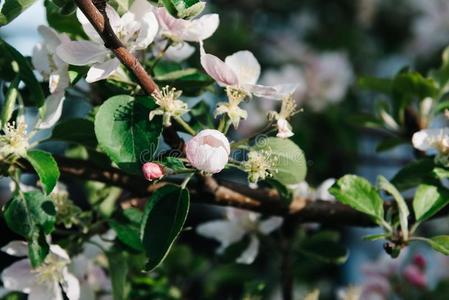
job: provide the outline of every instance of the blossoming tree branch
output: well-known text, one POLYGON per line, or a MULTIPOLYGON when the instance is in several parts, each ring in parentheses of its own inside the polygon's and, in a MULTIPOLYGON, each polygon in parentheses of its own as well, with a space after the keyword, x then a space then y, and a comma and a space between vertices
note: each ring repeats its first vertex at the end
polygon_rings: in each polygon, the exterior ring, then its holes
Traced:
MULTIPOLYGON (((34 46, 31 62, 5 41, 0 40, 2 93, 0 149, 0 173, 10 179, 11 199, 3 206, 3 217, 10 230, 21 237, 21 241, 12 241, 2 249, 7 254, 24 258, 15 262, 1 273, 5 289, 29 294, 31 299, 89 299, 100 293, 112 293, 115 299, 125 299, 127 280, 127 255, 144 255, 146 261, 139 264, 139 271, 155 272, 164 261, 178 237, 183 235, 191 201, 226 206, 224 218, 201 223, 193 229, 198 235, 218 241, 217 255, 225 253, 226 249, 243 240, 246 246, 235 258, 235 263, 252 264, 257 257, 261 243, 283 229, 303 223, 317 223, 330 225, 378 226, 382 233, 365 237, 370 240, 384 239, 384 250, 394 258, 411 243, 424 242, 437 251, 449 255, 449 236, 422 236, 417 229, 429 219, 442 215, 449 200, 448 183, 449 128, 430 128, 435 118, 448 118, 446 98, 449 74, 449 51, 444 52, 442 66, 427 76, 411 70, 403 70, 392 79, 360 78, 360 86, 383 94, 390 101, 372 115, 359 116, 362 124, 388 133, 390 137, 380 145, 385 148, 407 143, 416 149, 416 157, 389 180, 380 174, 375 185, 361 177, 350 174, 337 179, 323 179, 323 183, 315 189, 307 184, 307 154, 290 139, 295 133, 290 122, 308 112, 297 105, 294 94, 305 88, 296 82, 267 85, 260 83, 261 66, 251 51, 237 51, 223 59, 211 53, 207 41, 219 27, 219 15, 203 12, 206 3, 200 1, 166 0, 159 3, 137 0, 124 9, 115 3, 95 0, 59 0, 46 3, 50 26, 38 26, 42 42, 34 46), (83 181, 87 190, 87 207, 72 201, 63 181, 71 177, 83 181), (92 105, 89 111, 76 117, 61 119, 63 109, 72 97, 85 99, 92 105), (261 116, 246 111, 249 104, 264 108, 264 102, 275 108, 263 112, 263 124, 248 134, 241 124, 261 116), (113 290, 103 281, 92 287, 86 279, 94 272, 105 278, 105 271, 92 261, 104 254, 113 290), (73 17, 69 27, 50 17, 50 13, 73 17), (31 185, 23 176, 29 172, 37 174, 37 184, 31 185), (56 142, 64 144, 64 151, 46 151, 56 142), (68 267, 75 262, 87 266, 78 270, 68 267)), ((0 24, 6 25, 28 6, 7 0, 0 12, 0 24)), ((287 258, 283 264, 283 294, 285 299, 292 299, 287 258)))

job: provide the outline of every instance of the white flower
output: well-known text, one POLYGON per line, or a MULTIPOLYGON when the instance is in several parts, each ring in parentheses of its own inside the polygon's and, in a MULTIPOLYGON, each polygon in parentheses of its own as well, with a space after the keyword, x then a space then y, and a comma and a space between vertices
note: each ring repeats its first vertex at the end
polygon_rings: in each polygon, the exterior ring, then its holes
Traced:
POLYGON ((292 127, 287 120, 297 113, 296 106, 295 102, 291 95, 283 98, 280 113, 274 112, 270 112, 268 116, 277 120, 277 124, 278 130, 277 137, 284 138, 289 138, 295 134, 291 131, 292 127))
POLYGON ((216 117, 222 114, 226 114, 229 118, 235 129, 238 127, 241 119, 246 119, 248 115, 246 111, 240 108, 239 105, 243 100, 246 96, 246 94, 240 91, 230 87, 227 87, 226 90, 229 102, 219 102, 215 113, 215 117, 216 117))
POLYGON ((163 115, 163 125, 167 127, 171 125, 171 117, 179 117, 185 113, 189 111, 188 107, 186 103, 179 99, 183 91, 178 91, 174 88, 170 89, 168 85, 160 90, 156 90, 151 96, 156 100, 156 104, 160 107, 159 108, 151 111, 149 115, 150 122, 156 115, 163 115))
POLYGON ((44 106, 44 114, 42 119, 38 126, 39 129, 44 129, 52 127, 59 119, 62 113, 62 109, 65 98, 65 89, 69 86, 70 82, 68 71, 68 65, 56 55, 56 50, 58 46, 65 42, 71 41, 67 35, 58 33, 52 28, 45 26, 39 26, 38 31, 43 39, 43 43, 38 43, 33 49, 32 58, 32 62, 36 70, 41 74, 44 79, 49 81, 49 87, 50 95, 46 98, 44 106))
MULTIPOLYGON (((38 300, 63 300, 62 289, 69 300, 76 300, 80 299, 80 288, 78 279, 67 270, 67 266, 70 262, 70 258, 64 249, 57 245, 50 245, 50 252, 42 265, 34 269, 32 267, 29 259, 23 259, 16 262, 4 269, 1 275, 3 283, 5 288, 12 291, 17 291, 29 294, 29 299, 38 300)), ((20 257, 27 256, 28 252, 26 243, 19 241, 13 241, 1 249, 8 254, 20 257)))
POLYGON ((336 201, 335 197, 329 193, 329 189, 332 187, 336 180, 333 178, 329 178, 324 181, 315 189, 309 186, 309 184, 305 181, 295 185, 289 186, 294 192, 294 196, 304 198, 313 201, 317 200, 330 201, 336 201))
POLYGON ((445 155, 449 154, 449 126, 444 128, 428 129, 424 129, 417 132, 413 135, 412 139, 412 143, 415 148, 421 151, 428 152, 426 151, 433 150, 441 154, 445 155))
POLYGON ((197 233, 203 236, 217 240, 221 244, 217 251, 219 253, 223 253, 227 247, 243 239, 245 235, 250 235, 250 243, 246 249, 237 259, 237 263, 247 264, 251 264, 257 256, 259 249, 259 234, 267 235, 277 229, 282 225, 283 219, 280 217, 271 217, 265 220, 260 221, 260 214, 239 209, 232 208, 228 207, 227 210, 227 220, 218 220, 207 222, 198 226, 196 230, 197 233))
MULTIPOLYGON (((100 37, 83 13, 78 8, 77 17, 85 32, 89 37, 91 41, 71 41, 65 42, 57 48, 56 52, 61 59, 70 64, 75 65, 92 65, 87 74, 86 81, 93 82, 107 78, 119 70, 120 63, 105 46, 100 37)), ((106 5, 106 12, 110 23, 115 33, 122 43, 132 52, 139 50, 146 49, 150 43, 152 43, 158 31, 159 26, 153 11, 153 6, 144 0, 136 0, 131 6, 129 10, 121 18, 118 14, 111 6, 106 5)))
POLYGON ((19 120, 18 123, 14 122, 6 124, 3 129, 4 133, 3 135, 0 135, 0 158, 4 159, 5 158, 11 155, 22 157, 26 156, 27 151, 30 146, 29 141, 29 137, 27 133, 27 126, 24 120, 19 120))
POLYGON ((218 14, 207 14, 195 19, 191 20, 179 19, 171 16, 165 8, 161 7, 156 9, 155 12, 161 28, 160 34, 178 43, 186 41, 187 42, 200 42, 210 37, 217 30, 219 23, 219 18, 218 14))
POLYGON ((274 99, 281 99, 286 96, 292 94, 296 88, 296 84, 285 84, 274 86, 269 86, 257 85, 261 70, 259 63, 253 54, 249 51, 239 51, 231 55, 226 57, 224 61, 211 54, 207 54, 205 51, 202 43, 200 43, 201 58, 201 64, 204 69, 220 86, 229 87, 239 90, 249 95, 274 99))
POLYGON ((230 145, 228 140, 224 134, 216 130, 211 129, 207 129, 200 132, 186 143, 185 148, 187 159, 192 166, 197 169, 209 173, 218 173, 225 167, 228 161, 230 152, 230 145))
POLYGON ((275 165, 277 161, 276 157, 271 155, 271 151, 257 151, 253 150, 248 153, 248 158, 242 165, 243 169, 248 173, 248 179, 251 184, 255 184, 259 181, 270 177, 277 172, 275 165))

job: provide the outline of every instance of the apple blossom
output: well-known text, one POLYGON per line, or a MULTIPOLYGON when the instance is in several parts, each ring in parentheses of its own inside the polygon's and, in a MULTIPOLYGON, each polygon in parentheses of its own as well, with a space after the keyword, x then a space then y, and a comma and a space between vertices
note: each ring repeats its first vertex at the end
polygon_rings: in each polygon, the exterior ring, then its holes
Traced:
POLYGON ((305 181, 288 187, 294 191, 294 197, 300 197, 314 201, 315 200, 332 201, 336 200, 334 196, 329 193, 329 190, 333 185, 336 181, 334 178, 329 178, 322 182, 316 189, 312 187, 305 181))
MULTIPOLYGON (((66 62, 73 65, 91 65, 86 78, 86 82, 93 82, 108 78, 119 70, 120 62, 117 58, 112 57, 112 52, 105 47, 100 37, 83 13, 78 8, 77 13, 78 20, 91 41, 72 41, 64 42, 57 48, 56 52, 59 57, 66 62)), ((116 11, 109 5, 106 6, 106 12, 111 26, 122 43, 132 52, 147 48, 153 41, 158 31, 159 26, 156 18, 153 12, 153 6, 145 0, 136 0, 131 6, 128 12, 120 17, 116 11)))
POLYGON ((413 135, 412 139, 412 143, 415 148, 421 151, 427 151, 432 150, 436 151, 441 154, 445 155, 449 154, 449 128, 448 127, 444 128, 440 128, 424 129, 417 132, 413 135))
POLYGON ((20 157, 24 157, 27 151, 30 146, 29 141, 29 137, 27 133, 27 126, 24 120, 17 120, 19 121, 6 124, 3 129, 4 134, 0 135, 0 158, 3 159, 11 155, 14 155, 20 157))
POLYGON ((227 220, 217 220, 208 222, 201 224, 196 228, 196 232, 203 236, 217 240, 221 244, 216 253, 223 253, 226 248, 233 244, 242 240, 245 235, 250 235, 250 243, 246 249, 237 259, 237 263, 247 264, 251 264, 257 256, 259 249, 259 241, 258 234, 267 235, 277 229, 282 225, 283 221, 282 217, 271 217, 261 221, 260 218, 260 214, 239 209, 229 207, 226 211, 227 220))
POLYGON ((274 99, 281 99, 286 96, 291 94, 296 88, 296 84, 284 84, 273 86, 269 86, 257 85, 261 70, 259 63, 251 51, 239 51, 231 55, 226 57, 224 61, 211 54, 206 54, 202 41, 200 44, 200 56, 201 64, 205 71, 221 86, 234 88, 248 95, 252 95, 260 97, 264 97, 274 99))
POLYGON ((296 109, 296 105, 294 100, 291 95, 283 98, 280 113, 274 112, 270 112, 269 116, 277 121, 277 126, 278 130, 277 137, 284 138, 288 138, 294 135, 292 131, 292 127, 287 120, 292 116, 297 113, 296 109))
MULTIPOLYGON (((57 245, 50 245, 50 251, 42 265, 34 269, 32 267, 29 259, 23 259, 15 262, 4 270, 1 275, 4 287, 8 290, 21 292, 29 294, 29 299, 40 300, 45 300, 49 299, 62 300, 63 298, 62 289, 69 300, 76 300, 80 299, 80 288, 78 279, 68 271, 67 267, 70 262, 70 258, 64 249, 57 245)), ((1 249, 8 254, 20 257, 27 256, 27 243, 19 241, 13 241, 1 249)))
POLYGON ((216 130, 210 129, 206 129, 201 131, 195 136, 187 142, 185 148, 187 159, 192 166, 197 169, 209 173, 218 173, 225 167, 228 161, 230 152, 230 145, 228 140, 224 134, 216 130))
POLYGON ((428 284, 427 281, 426 277, 422 269, 421 269, 417 266, 413 264, 410 264, 404 268, 403 275, 406 280, 412 285, 418 288, 426 288, 428 284))
POLYGON ((275 164, 277 160, 277 157, 270 155, 273 154, 269 151, 262 150, 260 151, 253 151, 248 152, 248 159, 244 162, 242 166, 244 170, 248 173, 248 180, 251 184, 255 184, 259 181, 271 177, 275 172, 276 174, 275 164))
POLYGON ((170 89, 168 85, 161 89, 163 90, 156 90, 152 95, 155 101, 159 108, 151 111, 149 115, 150 122, 157 115, 162 115, 163 125, 167 127, 171 125, 171 118, 175 117, 180 117, 185 113, 189 111, 187 104, 178 98, 182 95, 182 91, 178 91, 174 88, 170 89))
POLYGON ((222 114, 227 114, 230 120, 234 127, 234 129, 238 127, 241 119, 246 119, 248 115, 246 111, 240 108, 239 105, 247 95, 238 90, 228 87, 226 89, 229 101, 229 102, 219 102, 215 113, 215 117, 216 117, 222 114))
POLYGON ((164 171, 163 166, 160 165, 156 163, 150 162, 146 162, 142 167, 142 171, 144 175, 144 176, 147 180, 151 181, 159 179, 164 176, 164 171))

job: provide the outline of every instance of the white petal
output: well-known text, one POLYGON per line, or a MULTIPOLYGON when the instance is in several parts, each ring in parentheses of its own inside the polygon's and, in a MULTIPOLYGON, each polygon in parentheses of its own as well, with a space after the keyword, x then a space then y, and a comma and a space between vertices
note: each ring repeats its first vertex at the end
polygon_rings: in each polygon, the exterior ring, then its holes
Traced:
POLYGON ((219 18, 218 14, 207 14, 197 19, 191 20, 183 20, 185 23, 184 28, 180 32, 179 38, 184 41, 193 42, 197 42, 202 41, 210 37, 215 32, 218 27, 219 23, 219 18))
POLYGON ((143 19, 148 12, 153 12, 156 8, 147 1, 148 0, 135 0, 132 4, 129 10, 129 12, 130 12, 135 15, 136 20, 138 20, 143 19))
POLYGON ((249 51, 239 51, 225 58, 225 62, 227 66, 231 68, 236 75, 238 79, 239 85, 250 84, 255 84, 258 80, 260 75, 261 69, 260 65, 254 55, 249 51))
POLYGON ((166 50, 164 59, 171 61, 178 62, 178 63, 183 61, 190 57, 195 51, 195 48, 187 43, 183 43, 172 46, 171 46, 166 50))
POLYGON ((61 247, 58 245, 50 245, 50 252, 51 254, 56 256, 59 260, 66 262, 70 262, 70 258, 66 251, 61 247))
POLYGON ((32 54, 32 63, 36 70, 38 70, 43 76, 47 75, 51 73, 51 68, 49 60, 49 54, 46 47, 42 44, 39 43, 34 46, 32 54))
POLYGON ((68 42, 65 42, 58 46, 56 50, 57 55, 64 61, 69 64, 74 65, 82 66, 87 65, 94 63, 103 62, 106 58, 109 50, 107 49, 101 44, 96 43, 88 41, 72 41, 68 42))
POLYGON ((200 57, 202 66, 207 73, 221 86, 230 86, 238 84, 238 79, 236 73, 224 62, 217 57, 213 55, 205 53, 202 43, 200 43, 200 47, 201 53, 200 57))
POLYGON ((66 295, 69 300, 76 300, 80 299, 80 284, 77 278, 66 270, 64 270, 64 275, 63 273, 64 278, 64 282, 63 282, 62 286, 66 295))
POLYGON ((46 99, 44 105, 45 112, 41 122, 38 127, 38 129, 45 129, 53 127, 57 123, 61 116, 62 112, 63 105, 65 98, 64 91, 49 95, 46 99))
POLYGON ((260 97, 276 100, 281 100, 286 97, 294 94, 299 84, 282 84, 273 86, 253 85, 247 85, 243 87, 255 96, 260 97))
POLYGON ((39 25, 38 30, 39 34, 43 37, 45 44, 46 47, 53 52, 55 51, 56 47, 60 45, 62 41, 58 33, 53 29, 49 27, 43 25, 39 25))
POLYGON ((98 33, 97 33, 95 29, 91 24, 90 22, 80 9, 78 8, 76 11, 76 15, 78 19, 78 20, 81 24, 84 31, 89 38, 93 41, 100 43, 102 42, 102 40, 98 33))
POLYGON ((244 236, 245 232, 242 227, 235 223, 229 221, 221 220, 212 221, 201 224, 196 228, 196 232, 201 235, 208 238, 214 239, 221 243, 221 245, 217 252, 221 252, 230 245, 241 240, 244 236))
POLYGON ((70 84, 70 79, 67 65, 63 65, 58 69, 50 74, 49 79, 49 87, 50 93, 61 92, 63 92, 70 84))
POLYGON ((267 219, 260 222, 259 227, 259 231, 263 234, 267 235, 269 234, 280 227, 281 226, 283 222, 283 218, 279 217, 271 217, 267 219))
POLYGON ((447 128, 425 129, 421 130, 415 133, 412 138, 412 142, 414 147, 419 150, 423 151, 427 151, 431 149, 434 149, 436 145, 447 146, 447 141, 449 137, 449 128, 445 127, 447 128))
POLYGON ((113 7, 108 4, 106 6, 106 13, 108 17, 110 25, 114 31, 114 32, 118 32, 123 24, 122 24, 120 16, 114 9, 113 7))
POLYGON ((28 300, 63 300, 62 292, 60 287, 59 286, 58 282, 55 282, 51 284, 37 284, 37 283, 33 286, 31 288, 28 298, 28 300))
POLYGON ((335 197, 329 193, 329 190, 335 182, 336 181, 334 178, 330 178, 326 180, 317 188, 316 193, 316 198, 321 200, 328 201, 335 201, 335 197))
POLYGON ((149 12, 144 15, 140 21, 140 28, 138 36, 133 47, 134 50, 146 49, 153 41, 157 34, 159 29, 159 25, 157 21, 156 17, 153 12, 149 12))
POLYGON ((24 241, 12 241, 8 243, 8 244, 1 248, 1 250, 9 255, 14 256, 20 257, 24 257, 28 256, 28 246, 26 242, 24 241))
POLYGON ((33 286, 36 279, 32 272, 31 273, 32 268, 29 259, 24 259, 16 262, 4 269, 1 275, 3 285, 6 289, 14 291, 20 291, 25 293, 29 293, 32 286, 33 286))
POLYGON ((98 64, 94 64, 89 70, 87 74, 86 81, 90 83, 105 79, 113 74, 118 68, 120 64, 120 62, 117 58, 113 58, 113 59, 107 61, 103 63, 98 64))
POLYGON ((283 118, 280 118, 277 122, 278 132, 276 136, 280 138, 288 138, 294 135, 295 134, 291 131, 292 127, 291 126, 287 120, 283 118))
POLYGON ((236 259, 237 263, 245 264, 249 264, 253 263, 258 254, 259 248, 259 241, 256 235, 251 235, 251 240, 249 245, 241 255, 236 259))

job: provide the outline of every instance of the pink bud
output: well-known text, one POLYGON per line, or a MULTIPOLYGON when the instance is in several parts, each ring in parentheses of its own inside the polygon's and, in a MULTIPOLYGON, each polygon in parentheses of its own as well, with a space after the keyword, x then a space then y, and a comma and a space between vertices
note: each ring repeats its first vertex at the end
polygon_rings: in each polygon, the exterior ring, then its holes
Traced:
POLYGON ((196 169, 210 173, 218 173, 224 168, 227 163, 230 152, 230 146, 229 142, 224 134, 216 130, 207 129, 200 132, 186 143, 186 155, 189 162, 196 169))
POLYGON ((416 287, 421 288, 426 288, 427 286, 427 281, 424 273, 415 265, 408 265, 404 270, 403 274, 406 280, 411 284, 416 287))
POLYGON ((427 264, 425 259, 422 255, 418 254, 416 255, 415 255, 414 259, 414 263, 416 266, 422 270, 424 270, 425 269, 427 264))
POLYGON ((160 165, 156 163, 150 162, 146 162, 142 167, 142 171, 145 178, 150 181, 158 179, 162 177, 163 177, 164 173, 163 167, 160 165))

